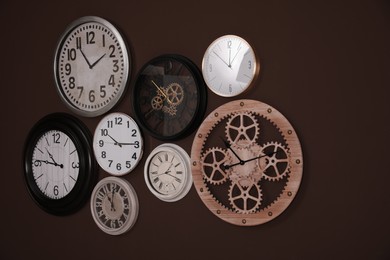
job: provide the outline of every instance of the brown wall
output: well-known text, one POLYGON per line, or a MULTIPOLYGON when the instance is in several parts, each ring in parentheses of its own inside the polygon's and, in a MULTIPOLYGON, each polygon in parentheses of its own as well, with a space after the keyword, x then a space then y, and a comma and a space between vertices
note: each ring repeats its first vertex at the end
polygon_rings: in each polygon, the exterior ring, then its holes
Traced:
MULTIPOLYGON (((341 1, 264 1, 260 0, 220 1, 205 0, 191 1, 166 0, 158 1, 111 0, 107 1, 13 1, 3 0, 0 4, 1 39, 0 44, 1 134, 0 259, 75 259, 85 257, 92 259, 225 259, 250 258, 257 259, 390 259, 390 198, 387 187, 390 182, 388 163, 390 140, 390 106, 388 101, 390 90, 390 16, 389 3, 383 0, 341 1), (143 178, 143 166, 149 152, 162 142, 145 135, 144 158, 134 172, 125 177, 136 189, 140 202, 140 213, 137 223, 130 232, 118 237, 108 236, 99 230, 92 219, 88 204, 71 216, 63 217, 52 216, 39 209, 29 197, 22 176, 22 154, 24 141, 32 125, 43 116, 53 112, 69 112, 56 93, 52 70, 55 46, 66 26, 75 19, 87 15, 96 15, 107 19, 119 27, 133 51, 134 65, 130 82, 144 63, 156 56, 167 53, 178 53, 186 56, 200 66, 203 54, 209 44, 218 36, 231 33, 241 35, 252 43, 261 60, 262 71, 254 90, 237 98, 253 98, 270 104, 283 113, 294 126, 301 140, 305 162, 303 179, 299 193, 288 209, 280 216, 267 224, 248 228, 230 225, 215 217, 203 204, 193 187, 185 198, 176 203, 165 203, 157 199, 148 191, 143 178)), ((207 114, 222 104, 233 99, 220 98, 210 92, 207 114)), ((132 114, 129 90, 120 104, 112 110, 132 114)), ((176 142, 190 154, 194 134, 176 142)), ((93 131, 101 117, 91 119, 78 117, 93 131)), ((100 170, 99 179, 109 175, 100 170)))

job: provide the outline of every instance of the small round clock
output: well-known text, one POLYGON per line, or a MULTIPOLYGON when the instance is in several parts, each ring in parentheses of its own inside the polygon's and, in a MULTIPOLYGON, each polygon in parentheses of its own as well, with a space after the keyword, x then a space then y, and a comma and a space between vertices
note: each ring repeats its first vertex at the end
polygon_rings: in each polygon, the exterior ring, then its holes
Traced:
POLYGON ((130 183, 124 179, 111 176, 113 177, 107 177, 101 180, 95 187, 92 193, 90 204, 92 217, 99 228, 106 233, 112 235, 120 235, 130 230, 136 222, 138 215, 139 207, 137 195, 134 189, 130 183))
POLYGON ((150 135, 161 140, 169 140, 181 138, 189 134, 198 126, 202 119, 205 111, 207 102, 206 91, 199 69, 190 60, 183 56, 179 55, 163 55, 151 60, 143 66, 138 75, 133 90, 133 102, 132 102, 136 117, 142 126, 150 135))
POLYGON ((24 175, 28 190, 34 201, 43 209, 51 214, 60 215, 65 215, 73 212, 78 209, 86 202, 96 180, 95 163, 93 159, 91 147, 92 139, 88 129, 76 118, 67 114, 57 113, 46 116, 38 121, 31 130, 26 140, 24 155, 24 175))
POLYGON ((130 172, 135 168, 142 157, 143 151, 143 141, 140 129, 134 120, 129 116, 123 113, 116 112, 107 115, 99 122, 95 130, 93 141, 93 148, 96 159, 102 169, 111 174, 117 176, 121 176, 130 172))
POLYGON ((55 81, 59 95, 66 105, 76 114, 88 117, 92 117, 100 115, 110 110, 121 98, 125 92, 130 69, 130 64, 128 52, 124 39, 116 28, 109 22, 99 17, 93 16, 88 16, 77 19, 68 26, 60 39, 56 49, 54 63, 54 69, 55 81))
POLYGON ((209 89, 218 95, 225 97, 231 97, 239 95, 249 89, 258 75, 260 68, 260 63, 257 58, 253 49, 247 41, 240 37, 235 35, 224 35, 212 42, 205 52, 202 63, 202 71, 204 79, 209 89))
POLYGON ((173 202, 182 199, 189 191, 192 185, 192 178, 190 166, 190 159, 187 153, 180 147, 174 144, 166 143, 155 148, 150 154, 145 162, 144 175, 147 186, 152 193, 158 198, 167 202, 173 202))
POLYGON ((235 225, 250 226, 262 224, 273 219, 282 213, 290 204, 298 192, 302 176, 303 166, 303 159, 300 143, 296 133, 291 125, 285 117, 273 107, 259 101, 245 99, 229 102, 219 107, 209 114, 199 128, 194 139, 191 152, 192 170, 194 185, 201 199, 211 212, 223 220, 235 225))

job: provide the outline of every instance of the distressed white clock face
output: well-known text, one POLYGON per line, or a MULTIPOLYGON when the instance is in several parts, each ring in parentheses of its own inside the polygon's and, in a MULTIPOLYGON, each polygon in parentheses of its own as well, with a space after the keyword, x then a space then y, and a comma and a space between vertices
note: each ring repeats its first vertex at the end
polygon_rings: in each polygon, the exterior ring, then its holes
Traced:
POLYGON ((76 113, 85 116, 96 116, 105 113, 117 103, 125 91, 129 68, 129 59, 124 41, 119 33, 114 26, 105 20, 97 17, 84 17, 75 21, 66 31, 57 48, 54 68, 57 87, 60 95, 64 102, 76 113))
POLYGON ((120 176, 131 172, 136 166, 142 157, 143 149, 143 141, 139 127, 131 117, 123 113, 119 113, 115 112, 107 115, 100 121, 95 131, 93 141, 93 148, 95 155, 95 157, 100 166, 107 172, 113 175, 120 176))
POLYGON ((176 145, 172 144, 163 144, 153 150, 149 156, 145 164, 145 180, 150 191, 157 197, 162 200, 171 202, 176 201, 184 197, 188 192, 192 184, 192 176, 189 170, 189 157, 183 149, 176 145))
POLYGON ((232 35, 226 35, 217 39, 209 46, 204 55, 202 65, 202 70, 203 76, 208 87, 215 93, 221 96, 228 97, 236 96, 242 93, 248 89, 258 74, 260 65, 257 60, 254 51, 247 41, 238 36, 232 35))
POLYGON ((41 192, 50 199, 61 199, 70 193, 77 181, 79 173, 79 155, 72 140, 66 134, 61 131, 55 130, 51 130, 44 133, 37 142, 33 150, 32 161, 32 170, 35 181, 41 192))
POLYGON ((115 177, 107 177, 100 181, 93 190, 91 198, 91 212, 94 219, 99 228, 108 234, 113 235, 119 235, 129 230, 134 224, 138 215, 138 199, 134 189, 126 180, 115 177))

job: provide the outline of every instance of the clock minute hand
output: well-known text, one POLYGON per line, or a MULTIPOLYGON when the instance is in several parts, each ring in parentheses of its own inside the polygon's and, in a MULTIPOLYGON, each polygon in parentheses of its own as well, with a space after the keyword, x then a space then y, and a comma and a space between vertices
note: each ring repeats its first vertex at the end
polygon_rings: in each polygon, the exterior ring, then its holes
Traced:
POLYGON ((221 58, 214 50, 213 52, 224 64, 230 68, 232 67, 223 59, 222 60, 222 56, 221 58))
POLYGON ((259 159, 263 157, 269 157, 274 154, 278 153, 278 151, 277 151, 267 154, 262 155, 240 162, 229 165, 224 165, 225 170, 238 165, 242 165, 246 163, 254 160, 259 159))
POLYGON ((107 133, 107 136, 113 140, 114 141, 114 145, 119 145, 117 146, 122 147, 122 144, 115 140, 112 136, 107 133))
POLYGON ((88 65, 91 70, 92 68, 92 67, 86 56, 80 47, 79 49, 81 53, 88 65))

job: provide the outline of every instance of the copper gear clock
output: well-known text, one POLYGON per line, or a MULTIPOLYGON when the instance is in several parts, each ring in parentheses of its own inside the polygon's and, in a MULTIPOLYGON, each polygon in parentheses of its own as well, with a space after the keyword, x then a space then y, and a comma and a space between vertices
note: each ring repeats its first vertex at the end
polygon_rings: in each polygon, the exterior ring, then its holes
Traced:
POLYGON ((206 117, 196 133, 191 152, 191 160, 194 185, 201 199, 211 212, 223 220, 232 224, 244 226, 250 226, 262 224, 273 219, 282 213, 293 200, 297 193, 301 182, 303 167, 303 160, 300 142, 295 131, 287 119, 276 109, 262 102, 253 100, 237 100, 225 104, 216 109, 206 117))
POLYGON ((88 117, 92 117, 100 115, 110 110, 122 97, 125 92, 130 68, 129 56, 125 42, 118 30, 108 21, 99 17, 93 16, 86 16, 76 20, 68 26, 61 38, 57 46, 54 62, 54 73, 57 90, 63 102, 76 114, 88 117))

